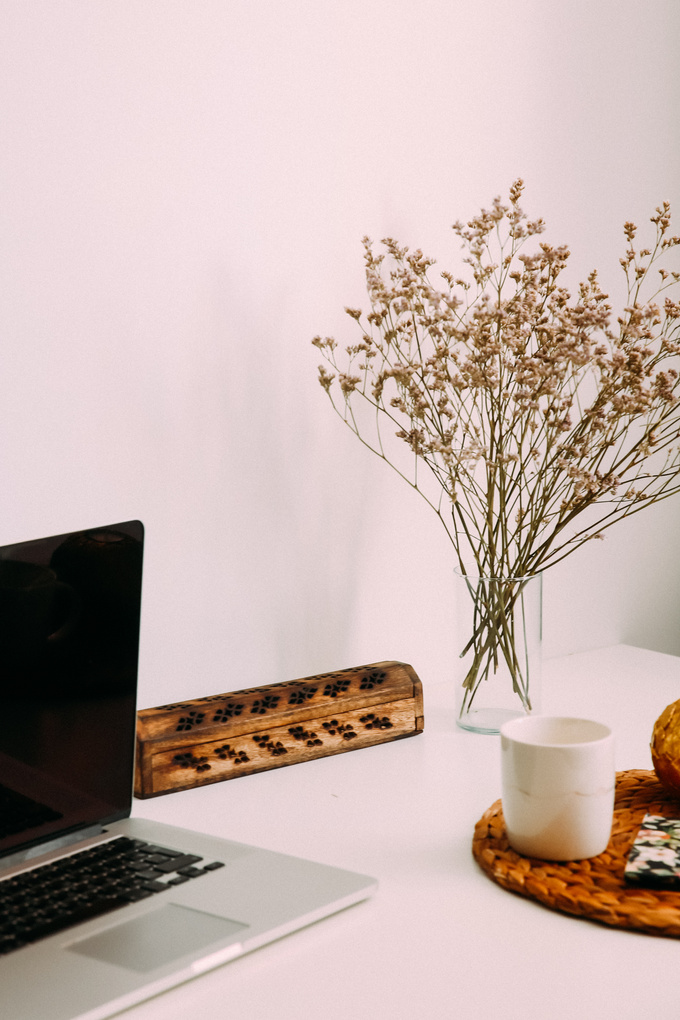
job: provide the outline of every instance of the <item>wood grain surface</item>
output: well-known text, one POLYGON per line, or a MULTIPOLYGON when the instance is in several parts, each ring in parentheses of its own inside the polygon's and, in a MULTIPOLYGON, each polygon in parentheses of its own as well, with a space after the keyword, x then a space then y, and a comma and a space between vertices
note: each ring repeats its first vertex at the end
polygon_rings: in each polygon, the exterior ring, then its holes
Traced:
POLYGON ((138 712, 135 796, 145 798, 229 779, 410 736, 422 731, 424 723, 422 684, 410 665, 391 660, 295 680, 224 693, 144 710, 138 712))

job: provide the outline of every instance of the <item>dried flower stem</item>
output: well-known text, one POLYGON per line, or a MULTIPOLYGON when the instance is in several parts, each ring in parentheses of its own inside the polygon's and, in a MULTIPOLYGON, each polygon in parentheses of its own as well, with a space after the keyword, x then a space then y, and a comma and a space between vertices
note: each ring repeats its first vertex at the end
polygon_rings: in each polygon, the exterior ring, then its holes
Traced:
MULTIPOLYGON (((370 312, 346 308, 361 330, 360 342, 346 348, 347 364, 341 369, 336 359, 337 342, 331 337, 313 339, 332 371, 321 365, 319 378, 337 412, 362 442, 394 469, 428 503, 443 524, 463 575, 523 579, 548 568, 619 521, 680 490, 680 304, 661 294, 678 285, 680 275, 657 265, 680 241, 670 234, 670 208, 665 202, 651 218, 656 234, 651 248, 635 249, 636 226, 625 223, 626 253, 620 261, 627 280, 627 302, 613 330, 610 306, 593 270, 574 298, 559 280, 570 254, 567 248, 541 243, 531 255, 523 251, 527 241, 544 231, 542 220, 529 221, 519 205, 523 181, 513 183, 507 205, 495 198, 491 209, 452 229, 463 243, 470 281, 442 271, 438 288, 428 280, 433 260, 385 238, 383 254, 375 255, 370 238, 363 239, 370 312), (660 278, 647 303, 640 302, 656 268, 660 278), (358 411, 356 400, 374 411, 370 425, 358 411), (401 451, 410 450, 410 464, 404 463, 401 451), (391 269, 385 279, 385 258, 391 269), (386 443, 384 426, 392 433, 386 443)), ((508 594, 479 623, 480 633, 487 632, 480 647, 497 653, 521 587, 508 594)))

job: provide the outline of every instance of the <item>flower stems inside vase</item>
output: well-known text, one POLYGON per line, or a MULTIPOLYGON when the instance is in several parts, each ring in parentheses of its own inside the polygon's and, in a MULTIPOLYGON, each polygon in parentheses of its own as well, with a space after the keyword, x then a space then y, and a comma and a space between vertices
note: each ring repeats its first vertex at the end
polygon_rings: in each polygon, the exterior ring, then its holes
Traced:
POLYGON ((456 570, 457 601, 456 612, 458 661, 456 722, 462 728, 477 732, 496 733, 505 719, 537 710, 540 696, 540 663, 542 583, 541 574, 525 578, 487 578, 471 577, 456 570))

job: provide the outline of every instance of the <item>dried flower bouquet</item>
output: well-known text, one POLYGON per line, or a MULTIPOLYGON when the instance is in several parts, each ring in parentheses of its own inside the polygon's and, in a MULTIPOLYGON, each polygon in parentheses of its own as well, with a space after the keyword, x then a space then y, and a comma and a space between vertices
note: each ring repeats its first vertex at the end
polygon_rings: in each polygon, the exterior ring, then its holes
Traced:
MULTIPOLYGON (((620 520, 680 490, 680 307, 667 293, 680 281, 680 274, 659 265, 680 240, 670 234, 670 206, 665 202, 651 218, 656 233, 650 247, 635 248, 636 226, 624 224, 627 247, 621 262, 627 281, 627 301, 613 328, 610 307, 593 270, 574 298, 559 280, 570 254, 567 248, 540 243, 531 254, 524 251, 528 241, 544 231, 543 220, 529 221, 519 204, 524 182, 514 182, 506 205, 499 198, 467 223, 452 227, 464 248, 469 280, 444 271, 437 287, 428 276, 435 261, 386 238, 383 254, 375 254, 369 237, 363 239, 370 312, 346 308, 361 330, 357 344, 347 347, 343 366, 339 366, 334 338, 313 338, 330 368, 320 366, 319 379, 338 413, 359 439, 420 493, 444 525, 463 576, 499 579, 485 605, 477 602, 474 632, 469 640, 475 657, 464 683, 469 706, 480 683, 504 658, 523 706, 530 710, 529 677, 515 653, 514 609, 523 592, 523 579, 539 574, 620 520)), ((474 581, 469 581, 471 595, 479 601, 474 581)))

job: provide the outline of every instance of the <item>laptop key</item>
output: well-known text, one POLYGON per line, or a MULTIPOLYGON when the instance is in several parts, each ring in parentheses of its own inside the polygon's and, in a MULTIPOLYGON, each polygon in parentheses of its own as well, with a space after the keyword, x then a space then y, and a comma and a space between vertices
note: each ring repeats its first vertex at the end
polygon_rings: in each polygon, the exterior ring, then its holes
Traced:
POLYGON ((147 880, 142 883, 142 888, 152 893, 164 891, 167 887, 168 884, 153 880, 147 880))
POLYGON ((186 877, 191 878, 199 877, 201 875, 206 874, 205 870, 201 868, 197 868, 194 866, 189 866, 179 870, 179 874, 186 877))
POLYGON ((138 879, 143 880, 152 880, 161 877, 165 872, 164 870, 157 867, 146 869, 143 871, 136 871, 134 876, 138 879))
POLYGON ((150 854, 146 856, 146 861, 150 864, 154 865, 168 863, 172 859, 169 855, 165 854, 160 854, 156 853, 154 854, 150 854))
POLYGON ((147 898, 153 895, 153 890, 147 889, 141 886, 139 886, 128 890, 122 895, 127 902, 136 902, 142 899, 147 898))
POLYGON ((159 872, 168 873, 175 871, 180 871, 184 868, 194 864, 202 860, 200 856, 184 854, 173 858, 165 864, 158 864, 155 866, 159 872))

